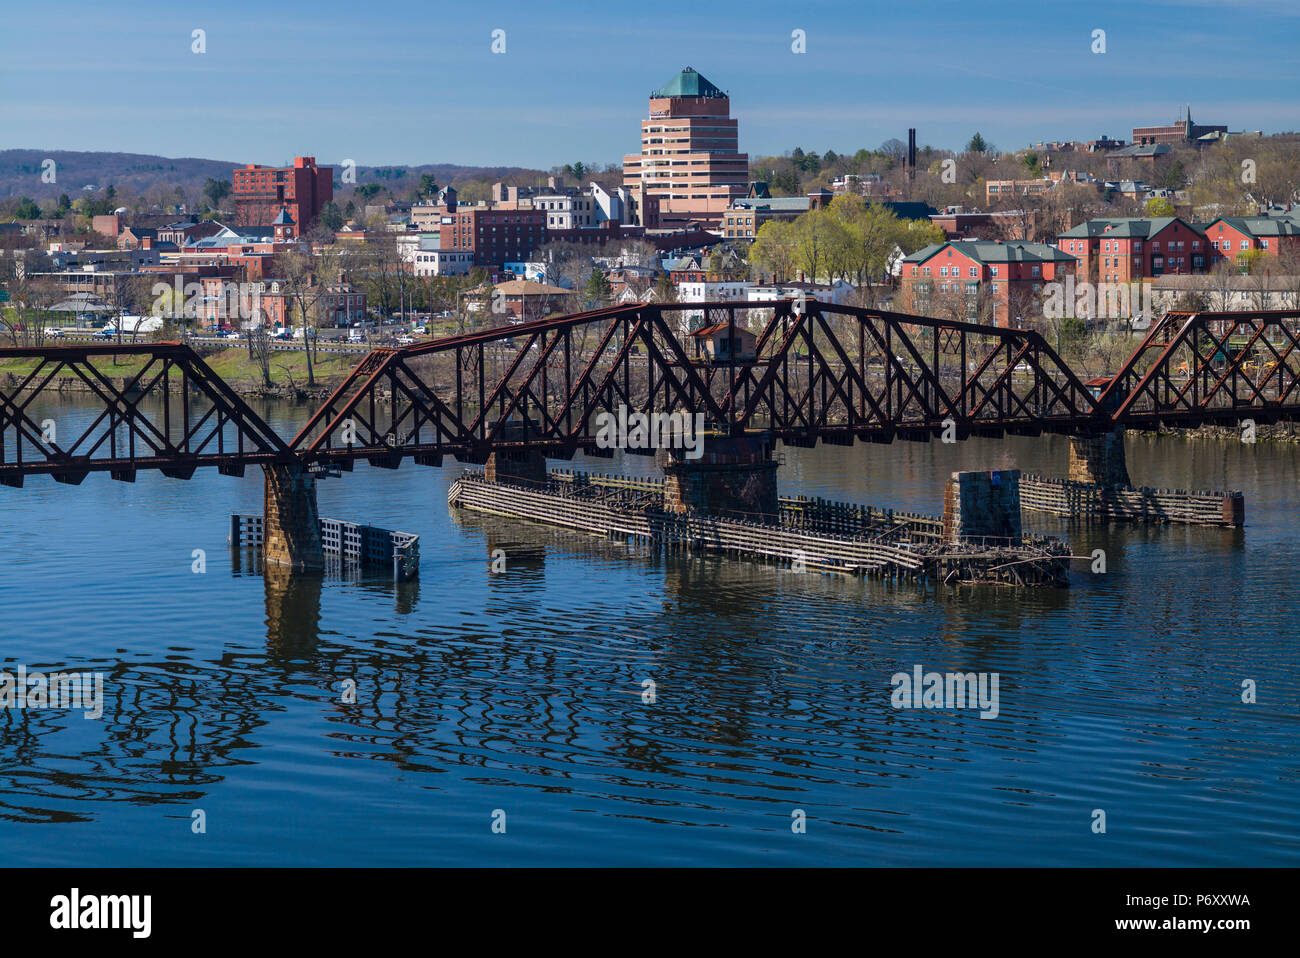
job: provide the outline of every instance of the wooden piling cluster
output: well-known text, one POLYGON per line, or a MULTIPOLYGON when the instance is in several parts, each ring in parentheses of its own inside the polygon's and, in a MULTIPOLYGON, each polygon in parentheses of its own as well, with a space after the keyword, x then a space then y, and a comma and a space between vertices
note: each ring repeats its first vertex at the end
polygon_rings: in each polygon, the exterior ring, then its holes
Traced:
POLYGON ((1069 548, 1060 540, 1040 536, 943 541, 941 518, 801 497, 781 497, 780 519, 775 522, 737 515, 711 515, 665 511, 662 501, 662 479, 583 473, 562 469, 552 471, 545 486, 488 482, 481 472, 465 473, 452 484, 448 497, 449 505, 489 514, 522 519, 640 543, 668 551, 721 553, 773 562, 799 569, 915 581, 941 581, 947 583, 1000 583, 1023 586, 1065 583, 1069 548))
POLYGON ((1244 525, 1244 497, 1241 491, 1195 491, 1099 484, 1028 474, 1020 477, 1020 500, 1023 508, 1073 518, 1106 521, 1133 521, 1149 523, 1176 523, 1209 526, 1237 527, 1244 525))

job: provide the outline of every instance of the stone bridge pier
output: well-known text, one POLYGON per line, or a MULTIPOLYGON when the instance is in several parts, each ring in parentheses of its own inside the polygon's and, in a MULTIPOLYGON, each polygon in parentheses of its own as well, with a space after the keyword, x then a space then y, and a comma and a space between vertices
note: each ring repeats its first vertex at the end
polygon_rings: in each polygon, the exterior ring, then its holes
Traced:
POLYGON ((694 452, 687 449, 661 449, 656 457, 665 476, 664 509, 670 512, 732 515, 739 518, 774 520, 778 517, 777 461, 772 457, 772 440, 766 436, 705 436, 694 452))
POLYGON ((497 451, 489 454, 484 467, 484 478, 490 482, 514 482, 520 484, 541 487, 545 486, 547 479, 547 465, 545 455, 533 449, 522 450, 497 451))
POLYGON ((1124 428, 1120 426, 1101 434, 1070 436, 1068 475, 1069 480, 1105 486, 1116 486, 1127 487, 1132 485, 1126 463, 1124 440, 1124 428))
POLYGON ((263 544, 263 560, 269 565, 279 566, 297 573, 323 573, 324 565, 315 477, 298 464, 268 464, 263 467, 265 476, 263 544))
MULTIPOLYGON (((522 449, 504 449, 489 453, 484 464, 484 478, 490 482, 513 483, 541 488, 546 485, 548 476, 545 454, 535 449, 526 448, 522 449)), ((526 439, 530 434, 535 436, 540 430, 538 424, 529 422, 527 431, 522 420, 513 420, 506 423, 500 434, 501 440, 517 442, 526 439)))

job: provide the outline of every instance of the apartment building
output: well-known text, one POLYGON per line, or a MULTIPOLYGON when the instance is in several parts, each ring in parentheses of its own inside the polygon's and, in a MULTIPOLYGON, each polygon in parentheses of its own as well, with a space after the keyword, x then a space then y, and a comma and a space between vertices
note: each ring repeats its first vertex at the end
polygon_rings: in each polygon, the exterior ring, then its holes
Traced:
POLYGON ((547 241, 545 211, 529 209, 496 209, 484 205, 458 206, 455 211, 440 217, 440 248, 471 251, 474 266, 500 265, 507 262, 527 261, 532 258, 533 251, 547 241))
POLYGON ((897 300, 900 311, 932 315, 940 313, 1012 327, 1020 326, 1033 310, 1033 304, 1042 296, 1042 284, 1056 280, 1075 267, 1075 258, 1052 245, 1040 243, 983 241, 959 241, 930 245, 902 259, 897 300))
POLYGON ((333 167, 317 167, 315 157, 295 157, 293 167, 273 168, 252 164, 232 171, 232 197, 235 207, 235 226, 244 227, 266 226, 273 222, 282 208, 286 208, 295 223, 305 232, 314 223, 325 203, 332 201, 333 167))
POLYGON ((1178 217, 1095 219, 1080 224, 1058 236, 1057 247, 1078 259, 1077 275, 1081 280, 1123 283, 1138 279, 1209 272, 1222 260, 1244 266, 1252 256, 1271 256, 1300 251, 1300 211, 1276 210, 1258 216, 1220 217, 1206 224, 1190 223, 1178 217))

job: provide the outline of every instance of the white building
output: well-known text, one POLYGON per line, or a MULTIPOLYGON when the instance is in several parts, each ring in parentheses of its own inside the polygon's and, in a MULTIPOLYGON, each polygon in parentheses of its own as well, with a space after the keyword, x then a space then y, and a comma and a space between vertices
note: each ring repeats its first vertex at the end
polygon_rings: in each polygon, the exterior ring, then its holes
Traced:
POLYGON ((797 300, 801 297, 820 302, 839 305, 847 303, 854 290, 853 285, 838 279, 829 284, 798 282, 790 282, 782 284, 751 284, 748 299, 757 302, 769 302, 785 300, 797 300))
POLYGON ((411 243, 407 237, 400 238, 400 255, 404 261, 412 264, 414 276, 421 277, 468 274, 472 268, 474 255, 472 250, 464 249, 443 250, 440 245, 440 234, 435 233, 418 234, 416 243, 411 243))
POLYGON ((552 191, 535 193, 531 198, 533 209, 546 212, 546 228, 565 230, 591 227, 595 225, 595 201, 590 195, 575 193, 552 191))
MULTIPOLYGON (((747 300, 755 284, 747 279, 742 281, 683 281, 676 285, 679 303, 709 303, 747 300)), ((682 331, 687 331, 704 319, 704 310, 682 310, 679 314, 682 331)))

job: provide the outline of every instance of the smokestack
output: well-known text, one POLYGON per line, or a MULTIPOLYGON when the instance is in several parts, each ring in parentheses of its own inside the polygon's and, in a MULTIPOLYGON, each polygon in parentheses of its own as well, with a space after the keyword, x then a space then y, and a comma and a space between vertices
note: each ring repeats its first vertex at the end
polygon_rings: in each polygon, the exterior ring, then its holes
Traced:
POLYGON ((916 128, 909 128, 908 133, 908 160, 907 160, 909 175, 914 171, 916 164, 916 128))

